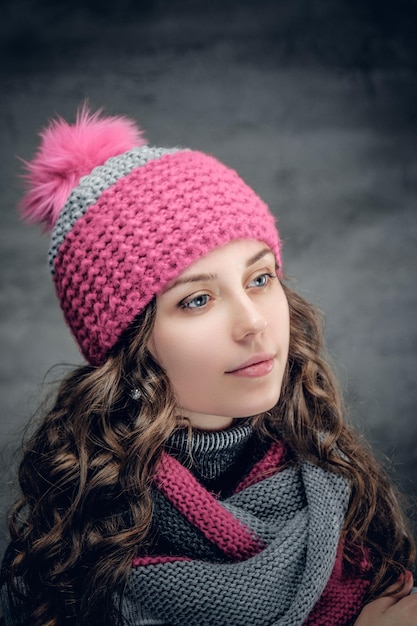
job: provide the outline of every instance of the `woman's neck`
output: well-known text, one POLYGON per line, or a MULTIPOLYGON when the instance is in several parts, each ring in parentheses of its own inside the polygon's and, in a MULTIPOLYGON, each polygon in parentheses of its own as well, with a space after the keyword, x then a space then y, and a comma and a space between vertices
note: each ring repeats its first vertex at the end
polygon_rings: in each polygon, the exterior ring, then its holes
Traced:
POLYGON ((193 430, 183 429, 173 432, 166 445, 167 452, 176 458, 196 476, 198 480, 207 487, 216 491, 221 487, 223 482, 228 482, 227 478, 237 466, 244 465, 248 445, 251 439, 253 430, 250 422, 236 422, 236 426, 228 429, 213 431, 193 430))

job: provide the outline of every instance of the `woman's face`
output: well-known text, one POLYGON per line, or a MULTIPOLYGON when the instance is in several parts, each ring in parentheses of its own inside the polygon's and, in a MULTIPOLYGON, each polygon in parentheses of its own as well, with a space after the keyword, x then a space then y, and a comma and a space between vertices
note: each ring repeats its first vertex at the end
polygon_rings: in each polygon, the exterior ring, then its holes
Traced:
POLYGON ((250 240, 238 240, 216 249, 192 264, 158 297, 155 323, 149 346, 150 352, 167 373, 176 395, 179 413, 188 418, 193 426, 207 430, 221 429, 230 426, 234 418, 242 418, 259 414, 273 407, 279 398, 289 348, 289 312, 287 300, 276 273, 276 264, 274 254, 264 243, 250 240))

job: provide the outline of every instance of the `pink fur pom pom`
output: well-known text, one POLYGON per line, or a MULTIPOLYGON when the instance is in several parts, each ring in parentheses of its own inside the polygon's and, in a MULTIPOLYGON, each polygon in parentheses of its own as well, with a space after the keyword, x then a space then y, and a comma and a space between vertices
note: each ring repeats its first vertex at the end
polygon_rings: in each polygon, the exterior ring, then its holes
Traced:
POLYGON ((78 185, 80 178, 91 173, 94 167, 104 164, 109 158, 119 155, 133 148, 143 146, 146 142, 141 131, 132 120, 121 116, 101 117, 101 110, 92 114, 85 105, 78 111, 75 124, 71 125, 61 118, 52 121, 46 129, 40 133, 41 144, 32 162, 25 162, 26 172, 23 177, 27 184, 28 189, 19 206, 22 215, 27 221, 43 224, 46 231, 52 229, 72 190, 78 185))

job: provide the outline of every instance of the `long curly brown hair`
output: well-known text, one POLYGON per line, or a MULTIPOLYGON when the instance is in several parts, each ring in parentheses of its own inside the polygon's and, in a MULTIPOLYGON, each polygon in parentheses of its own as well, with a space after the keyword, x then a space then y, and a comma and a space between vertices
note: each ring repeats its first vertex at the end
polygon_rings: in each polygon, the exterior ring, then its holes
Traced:
MULTIPOLYGON (((14 551, 8 579, 11 596, 18 597, 15 579, 24 576, 31 610, 27 622, 31 626, 92 625, 113 626, 121 621, 120 605, 114 599, 121 598, 130 573, 132 558, 148 542, 152 516, 152 476, 162 453, 164 443, 178 426, 175 399, 168 378, 146 349, 154 324, 156 305, 153 301, 125 334, 101 367, 79 367, 61 383, 55 402, 26 444, 18 473, 22 496, 12 509, 10 525, 14 551), (132 398, 132 389, 139 390, 142 402, 132 398)), ((266 414, 253 418, 254 428, 267 437, 283 438, 294 459, 306 459, 347 477, 351 485, 351 497, 345 525, 345 552, 347 560, 354 564, 358 549, 364 548, 373 559, 373 577, 368 598, 375 597, 410 567, 415 555, 412 536, 407 527, 390 483, 369 450, 345 423, 341 398, 335 379, 323 355, 323 335, 321 318, 316 309, 284 285, 289 305, 291 325, 289 357, 280 398, 276 407, 266 414)))

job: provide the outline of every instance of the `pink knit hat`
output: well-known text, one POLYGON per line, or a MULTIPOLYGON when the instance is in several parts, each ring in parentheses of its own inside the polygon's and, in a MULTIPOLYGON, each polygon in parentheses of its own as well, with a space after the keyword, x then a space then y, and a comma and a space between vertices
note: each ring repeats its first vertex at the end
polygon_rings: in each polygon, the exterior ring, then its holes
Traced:
POLYGON ((57 294, 66 319, 86 359, 95 366, 102 363, 123 332, 152 299, 192 263, 215 248, 241 238, 263 241, 274 251, 279 267, 281 245, 274 218, 263 201, 230 169, 211 156, 192 150, 148 147, 135 123, 125 117, 103 117, 99 112, 92 114, 83 106, 73 126, 58 117, 41 135, 41 145, 33 160, 26 164, 28 190, 21 204, 22 215, 31 221, 42 223, 52 234, 49 259, 57 294))

